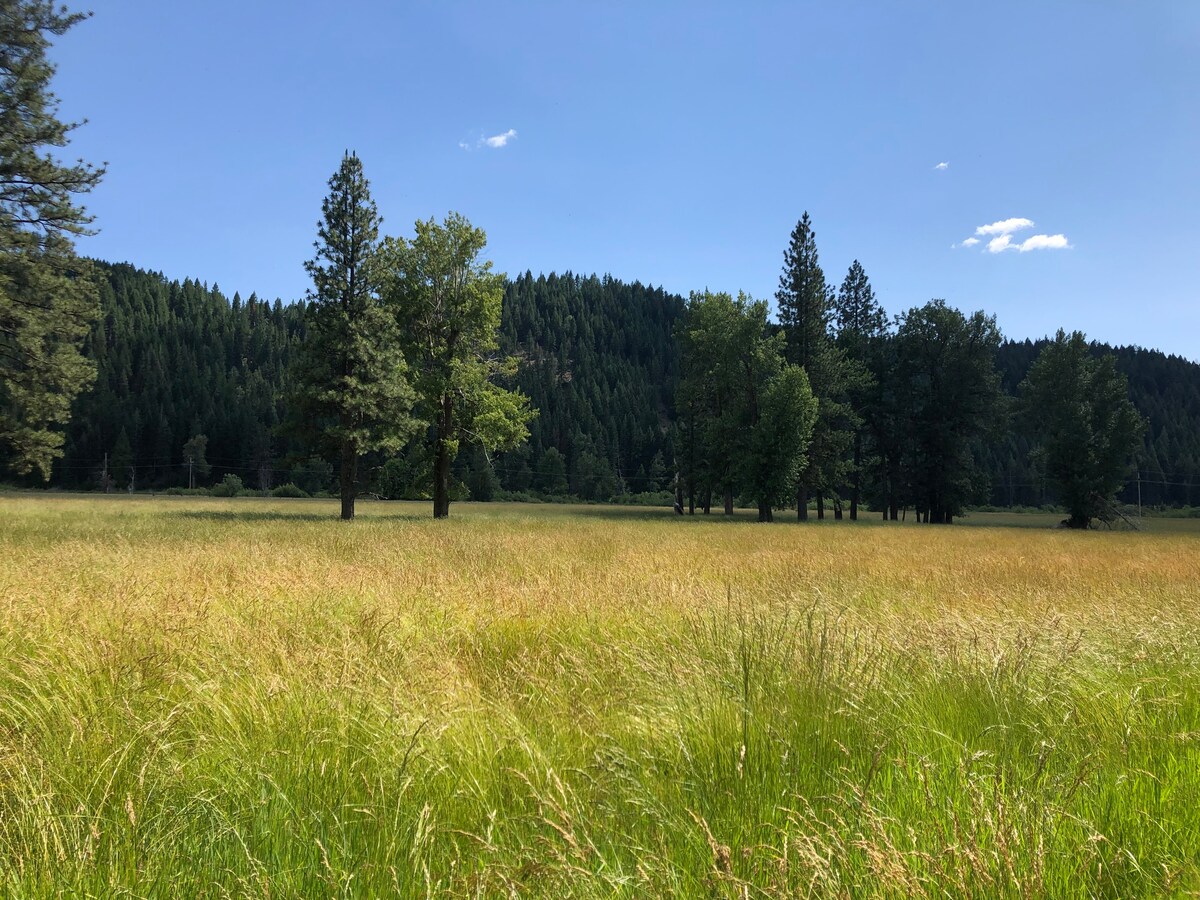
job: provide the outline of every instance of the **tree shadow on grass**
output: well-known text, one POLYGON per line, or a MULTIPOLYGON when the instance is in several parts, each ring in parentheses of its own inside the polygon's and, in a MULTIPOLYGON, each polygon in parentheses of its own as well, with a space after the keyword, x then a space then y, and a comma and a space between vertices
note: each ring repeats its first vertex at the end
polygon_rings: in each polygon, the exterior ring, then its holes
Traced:
MULTIPOLYGON (((234 510, 183 510, 170 512, 169 515, 185 519, 205 521, 234 523, 263 522, 338 522, 342 521, 336 512, 324 513, 276 511, 234 510)), ((374 514, 357 517, 355 521, 389 521, 410 520, 414 517, 410 514, 374 514)))

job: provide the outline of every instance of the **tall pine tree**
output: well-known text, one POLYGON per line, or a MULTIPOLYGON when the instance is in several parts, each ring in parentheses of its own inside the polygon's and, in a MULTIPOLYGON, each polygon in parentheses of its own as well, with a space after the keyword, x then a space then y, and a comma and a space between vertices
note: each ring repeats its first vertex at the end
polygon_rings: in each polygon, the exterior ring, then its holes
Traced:
POLYGON ((830 339, 832 295, 819 261, 814 232, 807 210, 794 229, 784 256, 784 265, 776 295, 778 317, 786 337, 788 362, 803 367, 819 407, 805 466, 797 479, 797 512, 799 520, 807 519, 810 490, 817 491, 818 515, 823 518, 825 495, 839 484, 847 467, 846 456, 853 413, 845 398, 847 374, 844 356, 830 339))
POLYGON ((871 431, 871 418, 878 410, 879 380, 872 374, 886 334, 886 315, 878 302, 864 270, 858 260, 854 260, 837 294, 834 306, 837 347, 843 352, 850 375, 849 393, 856 420, 852 435, 850 468, 848 472, 850 496, 850 519, 856 521, 862 493, 864 471, 866 467, 865 450, 868 435, 871 431))
POLYGON ((323 203, 315 258, 305 265, 313 281, 306 318, 307 333, 297 366, 297 424, 325 456, 338 460, 342 520, 354 518, 360 455, 371 450, 400 450, 413 429, 410 411, 415 394, 409 384, 395 316, 380 303, 379 292, 381 269, 377 255, 380 221, 360 159, 348 152, 329 183, 329 193, 323 203))
POLYGON ((58 100, 48 87, 56 69, 45 56, 51 36, 60 36, 87 15, 70 12, 48 0, 5 0, 0 6, 0 453, 10 469, 23 476, 36 470, 48 481, 53 460, 62 455, 63 429, 69 418, 73 399, 94 381, 96 367, 79 352, 98 310, 97 291, 88 265, 75 256, 72 238, 89 233, 91 218, 74 199, 97 185, 104 171, 82 162, 64 166, 50 150, 66 146, 72 126, 56 118, 58 100))

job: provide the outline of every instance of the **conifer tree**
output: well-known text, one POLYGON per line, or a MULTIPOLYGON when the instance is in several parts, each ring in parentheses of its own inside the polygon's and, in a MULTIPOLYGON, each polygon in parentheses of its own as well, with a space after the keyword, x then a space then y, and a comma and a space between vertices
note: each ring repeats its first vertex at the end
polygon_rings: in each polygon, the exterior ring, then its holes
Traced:
POLYGON ((847 374, 844 356, 830 339, 832 294, 820 265, 811 219, 806 211, 792 232, 776 296, 778 317, 787 341, 787 361, 805 369, 813 395, 818 400, 818 411, 805 466, 797 480, 797 515, 805 521, 810 490, 817 489, 818 516, 823 517, 825 493, 838 485, 846 468, 846 451, 850 442, 849 424, 853 416, 845 397, 847 374))
POLYGON ((855 420, 852 432, 851 459, 848 474, 850 482, 850 520, 857 520, 866 461, 863 453, 867 436, 872 430, 870 419, 878 414, 880 405, 880 378, 875 375, 881 343, 886 334, 886 315, 877 300, 865 272, 858 260, 854 260, 837 294, 834 306, 837 347, 844 353, 849 377, 849 394, 855 420))
POLYGON ((342 520, 354 518, 360 456, 370 450, 399 450, 414 428, 410 414, 414 393, 409 383, 395 316, 380 303, 379 288, 382 271, 377 256, 380 219, 358 157, 347 152, 337 172, 331 177, 315 244, 316 255, 305 267, 313 280, 306 316, 307 333, 297 366, 296 427, 307 435, 323 454, 338 461, 342 520))
POLYGON ((104 170, 81 162, 65 166, 51 151, 66 145, 73 126, 56 118, 58 100, 49 88, 55 69, 46 56, 51 36, 60 36, 87 15, 70 12, 48 0, 5 0, 0 6, 0 453, 14 473, 25 475, 36 470, 48 481, 53 460, 62 455, 63 428, 69 419, 73 399, 94 381, 96 366, 79 352, 97 312, 97 291, 87 264, 75 256, 72 238, 90 233, 91 218, 75 197, 91 190, 100 180, 104 170))

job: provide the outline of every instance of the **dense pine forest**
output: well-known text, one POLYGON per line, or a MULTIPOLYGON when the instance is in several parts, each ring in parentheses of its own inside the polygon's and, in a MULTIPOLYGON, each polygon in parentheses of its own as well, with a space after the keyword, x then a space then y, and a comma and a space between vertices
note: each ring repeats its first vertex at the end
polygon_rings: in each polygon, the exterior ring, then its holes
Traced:
MULTIPOLYGON (((84 347, 99 371, 95 385, 74 402, 63 458, 54 467, 52 484, 66 489, 184 489, 188 486, 303 493, 335 491, 333 466, 310 453, 289 425, 289 365, 304 334, 305 304, 244 298, 194 280, 174 281, 130 265, 99 263, 102 313, 84 347)), ((530 439, 516 450, 490 454, 468 447, 455 463, 456 498, 572 498, 601 501, 621 498, 668 504, 675 476, 676 397, 681 371, 679 331, 686 299, 639 283, 570 273, 535 276, 527 272, 505 286, 500 350, 520 360, 511 385, 529 397, 538 414, 529 424, 530 439)), ((1120 496, 1127 502, 1143 505, 1200 505, 1200 364, 1151 350, 1093 345, 1094 354, 1113 352, 1135 407, 1148 420, 1138 461, 1120 496)), ((1005 417, 1006 428, 976 441, 969 503, 1002 506, 1042 506, 1058 500, 1031 453, 1036 443, 1017 416, 1005 417)), ((365 489, 383 497, 428 497, 428 462, 415 447, 402 454, 368 454, 361 478, 365 489)), ((993 360, 1004 395, 1013 398, 1046 340, 1001 342, 993 360)), ((848 483, 828 488, 829 501, 848 495, 848 483)), ((879 505, 866 484, 864 499, 879 505)))

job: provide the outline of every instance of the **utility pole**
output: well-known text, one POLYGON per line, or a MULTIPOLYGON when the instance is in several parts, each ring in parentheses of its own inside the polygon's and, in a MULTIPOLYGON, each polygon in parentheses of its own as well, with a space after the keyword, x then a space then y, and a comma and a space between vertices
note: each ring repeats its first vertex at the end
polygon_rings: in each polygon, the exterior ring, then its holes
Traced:
POLYGON ((191 454, 189 454, 186 459, 187 462, 189 479, 188 485, 189 489, 194 489, 193 466, 193 458, 191 454))
POLYGON ((1140 519, 1142 516, 1142 509, 1141 486, 1140 468, 1137 472, 1137 483, 1138 505, 1138 513, 1140 519))

